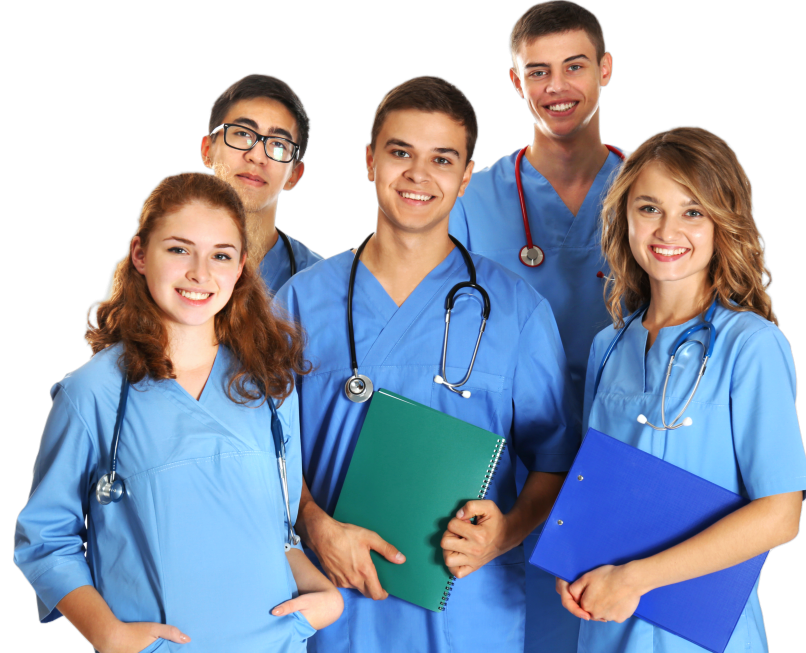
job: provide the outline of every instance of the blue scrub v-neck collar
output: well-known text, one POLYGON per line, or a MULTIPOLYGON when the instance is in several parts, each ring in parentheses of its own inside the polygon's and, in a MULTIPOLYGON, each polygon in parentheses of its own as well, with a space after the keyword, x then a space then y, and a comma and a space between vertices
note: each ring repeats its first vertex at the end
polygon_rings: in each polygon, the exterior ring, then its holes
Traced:
POLYGON ((212 390, 210 390, 212 384, 217 382, 221 374, 220 368, 223 364, 221 360, 227 356, 223 354, 224 346, 219 344, 214 361, 207 379, 198 400, 194 397, 175 379, 168 379, 175 387, 177 391, 186 395, 188 399, 199 405, 204 405, 212 390))
POLYGON ((277 280, 285 266, 289 268, 290 264, 284 242, 278 232, 276 242, 260 262, 260 272, 269 288, 276 290, 275 285, 277 280), (267 278, 270 274, 271 278, 267 278))

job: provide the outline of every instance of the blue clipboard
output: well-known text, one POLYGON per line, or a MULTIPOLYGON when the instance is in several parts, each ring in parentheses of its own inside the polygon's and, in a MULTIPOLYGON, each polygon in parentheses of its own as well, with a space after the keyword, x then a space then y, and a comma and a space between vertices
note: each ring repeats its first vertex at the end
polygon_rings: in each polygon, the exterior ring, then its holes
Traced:
MULTIPOLYGON (((596 567, 608 564, 616 565, 653 555, 691 537, 737 509, 749 503, 747 499, 678 467, 593 429, 589 429, 530 559, 530 563, 570 583, 596 567)), ((634 615, 715 653, 723 653, 759 575, 767 552, 738 565, 704 576, 653 590, 642 597, 634 615)))

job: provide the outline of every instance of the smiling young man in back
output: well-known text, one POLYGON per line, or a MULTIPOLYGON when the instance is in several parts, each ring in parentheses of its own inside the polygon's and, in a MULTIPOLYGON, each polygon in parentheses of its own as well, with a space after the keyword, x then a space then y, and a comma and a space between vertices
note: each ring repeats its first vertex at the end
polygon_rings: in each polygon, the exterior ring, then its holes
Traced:
MULTIPOLYGON (((422 76, 394 88, 378 107, 366 156, 368 176, 377 194, 376 232, 354 253, 348 250, 296 276, 276 296, 310 334, 304 355, 316 369, 298 381, 305 488, 296 526, 310 553, 342 591, 346 609, 341 619, 311 640, 309 651, 362 653, 428 651, 433 653, 515 651, 523 648, 525 611, 523 538, 546 517, 578 447, 579 435, 571 424, 570 390, 562 345, 548 303, 522 279, 482 256, 464 253, 448 236, 448 215, 470 179, 477 130, 474 109, 458 89, 441 79, 422 76), (392 562, 405 565, 405 553, 373 532, 332 518, 369 403, 348 399, 345 383, 356 373, 370 378, 376 390, 382 387, 504 437, 508 445, 485 500, 467 502, 451 519, 435 552, 457 578, 445 612, 433 612, 391 596, 381 586, 369 552, 373 549, 392 562), (481 323, 478 290, 458 296, 452 314, 445 370, 442 361, 446 295, 458 283, 468 281, 472 269, 490 297, 490 314, 468 382, 453 391, 436 378, 462 379, 467 372, 481 323), (356 366, 352 365, 346 312, 352 267, 355 271, 352 304, 356 366), (518 457, 530 472, 521 492, 516 491, 513 467, 518 457)), ((400 518, 405 520, 406 506, 400 506, 400 518)))
POLYGON ((260 273, 270 291, 276 291, 295 273, 319 261, 323 258, 275 227, 278 198, 282 190, 292 190, 303 176, 305 165, 302 161, 308 144, 309 119, 299 98, 288 85, 278 79, 263 75, 249 75, 232 85, 216 101, 211 112, 208 135, 203 137, 201 145, 202 158, 206 166, 212 168, 216 175, 231 184, 246 208, 251 252, 255 255, 251 262, 260 265, 260 273))
MULTIPOLYGON (((538 4, 527 11, 516 23, 509 38, 513 64, 508 74, 518 95, 525 101, 532 118, 532 141, 527 147, 504 157, 489 168, 475 174, 464 196, 458 200, 450 219, 450 232, 472 251, 489 257, 522 277, 550 302, 566 352, 580 424, 588 353, 595 334, 610 322, 602 294, 609 270, 601 254, 598 218, 602 201, 623 159, 618 149, 602 144, 599 126, 599 101, 602 88, 610 82, 613 58, 606 51, 601 27, 594 14, 571 2, 557 1, 538 4)), ((579 620, 560 608, 552 577, 527 564, 527 652, 576 653, 579 620)), ((539 532, 535 532, 524 542, 528 553, 535 547, 539 532)), ((524 481, 526 469, 518 468, 518 483, 524 481)))

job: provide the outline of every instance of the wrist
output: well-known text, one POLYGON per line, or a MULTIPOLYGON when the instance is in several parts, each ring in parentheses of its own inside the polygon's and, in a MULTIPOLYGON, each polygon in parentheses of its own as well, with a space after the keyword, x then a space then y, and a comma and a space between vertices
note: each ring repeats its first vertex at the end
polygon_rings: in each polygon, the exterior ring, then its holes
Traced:
POLYGON ((518 517, 511 512, 503 515, 503 527, 499 545, 500 551, 499 555, 507 552, 521 544, 529 532, 523 532, 523 526, 522 521, 517 518, 518 517))
POLYGON ((112 650, 118 650, 121 644, 125 639, 125 631, 126 624, 113 616, 112 618, 103 620, 98 626, 95 635, 90 642, 96 650, 102 653, 112 650))
POLYGON ((626 583, 642 596, 647 593, 653 590, 658 586, 653 583, 650 563, 645 559, 643 560, 635 560, 621 566, 623 576, 626 583))

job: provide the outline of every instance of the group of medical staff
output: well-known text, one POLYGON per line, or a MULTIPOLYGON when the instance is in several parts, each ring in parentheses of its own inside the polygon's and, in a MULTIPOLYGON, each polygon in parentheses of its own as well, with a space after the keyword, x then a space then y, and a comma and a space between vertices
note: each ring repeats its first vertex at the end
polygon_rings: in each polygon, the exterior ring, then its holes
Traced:
MULTIPOLYGON (((473 107, 459 89, 437 77, 418 77, 393 88, 378 105, 366 154, 367 173, 379 201, 376 224, 354 248, 326 260, 276 227, 278 199, 303 178, 310 119, 290 86, 273 77, 253 74, 233 84, 214 103, 200 155, 213 174, 190 173, 167 178, 148 197, 128 256, 116 270, 112 293, 86 333, 94 358, 56 384, 28 501, 17 522, 15 560, 35 589, 42 622, 65 615, 100 653, 154 651, 486 652, 685 653, 703 649, 632 615, 642 595, 655 588, 727 568, 795 537, 806 483, 806 461, 795 409, 795 373, 789 344, 779 329, 765 287, 766 265, 751 210, 750 184, 729 145, 704 129, 681 128, 655 135, 629 155, 600 141, 600 90, 611 81, 612 63, 596 16, 570 1, 535 4, 511 31, 511 82, 533 115, 533 142, 476 173, 472 159, 478 128, 473 107), (405 553, 374 532, 331 518, 374 390, 387 389, 504 437, 508 446, 484 500, 470 500, 452 515, 434 548, 457 580, 444 612, 430 611, 387 594, 377 577, 370 552, 405 566, 405 553), (569 585, 525 563, 589 426, 750 499, 750 504, 675 547, 646 559, 595 569, 569 585)), ((756 587, 726 649, 729 653, 768 650, 756 587)), ((304 233, 304 215, 286 221, 304 233)))

